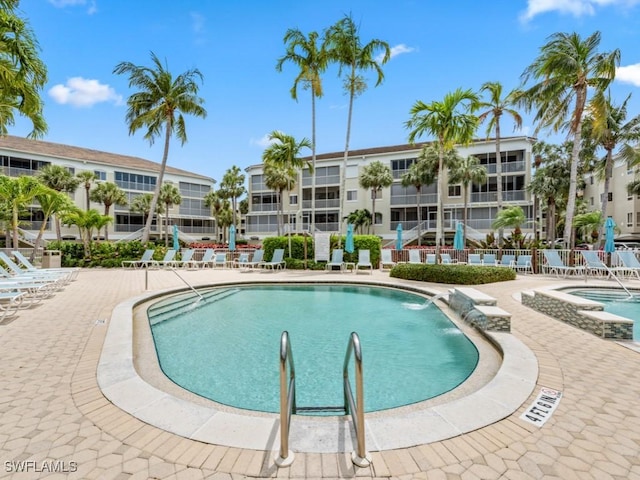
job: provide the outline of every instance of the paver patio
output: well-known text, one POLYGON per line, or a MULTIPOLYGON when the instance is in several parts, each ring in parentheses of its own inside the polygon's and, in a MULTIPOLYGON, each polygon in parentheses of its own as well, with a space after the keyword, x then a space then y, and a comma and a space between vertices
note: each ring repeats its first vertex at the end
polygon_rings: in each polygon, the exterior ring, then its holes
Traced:
MULTIPOLYGON (((292 467, 278 470, 273 461, 273 452, 241 449, 201 443, 171 434, 144 423, 115 407, 102 394, 96 382, 96 368, 112 308, 123 300, 145 293, 145 272, 138 270, 82 270, 78 280, 45 302, 0 325, 0 478, 62 478, 101 479, 290 477, 295 478, 378 477, 444 479, 640 479, 640 353, 581 331, 521 306, 516 293, 559 281, 549 277, 525 275, 512 282, 476 287, 497 299, 500 306, 512 314, 512 332, 536 354, 539 365, 538 387, 549 387, 563 391, 560 405, 542 428, 536 427, 518 418, 538 393, 538 388, 515 414, 487 427, 444 441, 402 449, 371 453, 374 461, 369 468, 354 470, 348 454, 325 454, 297 453, 292 467)), ((233 270, 179 272, 193 285, 233 279, 246 280, 255 275, 294 279, 319 278, 353 279, 357 276, 315 272, 241 273, 233 270)), ((150 271, 147 278, 149 290, 185 286, 171 271, 150 271)), ((388 273, 376 271, 365 279, 388 279, 388 273)), ((444 292, 450 287, 436 284, 427 286, 444 292)))

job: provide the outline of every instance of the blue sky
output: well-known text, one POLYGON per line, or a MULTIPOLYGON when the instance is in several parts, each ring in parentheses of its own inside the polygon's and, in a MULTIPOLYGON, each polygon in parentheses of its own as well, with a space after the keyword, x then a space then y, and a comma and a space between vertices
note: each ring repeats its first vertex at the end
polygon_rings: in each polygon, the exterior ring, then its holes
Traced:
MULTIPOLYGON (((232 164, 243 168, 260 162, 267 133, 278 129, 297 138, 311 137, 311 110, 309 92, 300 90, 298 103, 289 94, 297 70, 288 64, 280 74, 275 69, 276 60, 285 53, 283 37, 288 28, 320 32, 350 12, 359 25, 363 42, 375 38, 386 41, 395 53, 384 68, 385 82, 374 89, 374 74, 368 74, 369 88, 356 100, 349 148, 354 149, 407 143, 407 132, 403 125, 415 100, 430 102, 459 87, 478 90, 485 81, 500 81, 507 90, 518 87, 523 70, 533 61, 549 36, 556 32, 576 32, 585 37, 597 30, 602 33, 601 52, 619 48, 622 53, 621 68, 611 90, 618 103, 632 92, 629 117, 640 112, 640 0, 532 0, 443 2, 432 0, 364 0, 309 2, 279 0, 238 2, 214 0, 22 0, 19 8, 34 29, 50 79, 43 93, 49 130, 44 140, 161 161, 162 138, 151 147, 141 131, 130 137, 125 120, 126 100, 131 93, 126 77, 111 73, 122 60, 149 67, 151 51, 166 62, 174 76, 195 67, 205 76, 200 92, 209 116, 204 120, 187 116, 188 143, 182 146, 173 138, 168 165, 220 179, 232 164)), ((317 103, 317 153, 343 151, 345 142, 348 101, 334 67, 324 74, 325 95, 317 103)), ((30 131, 30 124, 20 120, 9 133, 24 136, 30 131)), ((527 115, 522 132, 531 135, 535 129, 527 115)), ((564 138, 540 132, 538 138, 559 142, 564 138)), ((502 126, 504 135, 513 133, 511 124, 502 126)))

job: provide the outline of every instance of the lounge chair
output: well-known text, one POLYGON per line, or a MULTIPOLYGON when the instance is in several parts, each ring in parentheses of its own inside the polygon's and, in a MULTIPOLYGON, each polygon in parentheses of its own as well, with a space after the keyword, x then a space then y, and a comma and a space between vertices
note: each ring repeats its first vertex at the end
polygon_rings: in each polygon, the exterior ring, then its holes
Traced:
POLYGON ((394 267, 397 263, 392 260, 392 250, 388 249, 382 249, 381 252, 380 269, 383 270, 389 269, 394 267))
POLYGON ((430 254, 426 254, 426 258, 425 263, 428 264, 435 264, 437 263, 436 258, 436 254, 434 253, 430 254))
POLYGON ((250 255, 248 252, 244 252, 239 254, 238 258, 234 259, 232 263, 232 267, 237 268, 243 268, 249 261, 250 255))
POLYGON ((181 260, 175 260, 171 261, 168 265, 174 268, 186 268, 191 265, 191 263, 195 250, 193 249, 186 249, 181 252, 181 260))
POLYGON ((199 260, 192 259, 189 264, 191 266, 195 268, 204 268, 211 267, 213 258, 215 254, 215 250, 211 248, 207 248, 204 253, 201 259, 199 260))
POLYGON ((521 272, 526 273, 528 272, 533 273, 532 262, 531 263, 532 257, 531 255, 519 255, 516 260, 512 265, 516 272, 521 272))
POLYGON ((585 262, 584 269, 586 275, 594 274, 599 277, 607 276, 608 278, 615 276, 616 272, 621 272, 624 268, 616 267, 610 268, 601 260, 596 251, 580 251, 581 254, 585 262))
POLYGON ((614 253, 618 257, 619 265, 617 270, 626 274, 630 276, 634 276, 640 281, 640 262, 635 255, 634 251, 628 250, 619 250, 614 253))
POLYGON ((417 249, 413 249, 409 250, 409 262, 407 263, 414 264, 421 264, 423 263, 421 259, 421 251, 417 249))
POLYGON ((229 264, 227 260, 227 254, 225 253, 216 253, 210 265, 214 268, 219 267, 224 268, 228 268, 229 264))
POLYGON ((345 266, 343 259, 344 253, 343 249, 335 249, 332 251, 331 260, 326 264, 325 271, 332 271, 337 266, 340 272, 344 272, 345 266))
POLYGON ((264 250, 260 249, 256 249, 258 250, 254 250, 251 260, 249 260, 240 266, 247 270, 254 269, 260 267, 264 262, 263 260, 264 250))
POLYGON ((492 253, 484 253, 483 256, 482 260, 482 264, 486 266, 496 266, 496 255, 492 253))
POLYGON ((477 254, 471 253, 468 256, 468 264, 471 265, 483 265, 481 254, 477 254))
POLYGON ((147 249, 139 260, 129 260, 120 262, 123 268, 146 268, 152 265, 153 259, 154 249, 147 249))
POLYGON ((542 266, 542 272, 549 275, 554 274, 558 277, 562 276, 563 278, 570 274, 581 274, 585 271, 583 266, 570 266, 565 264, 557 251, 553 249, 546 249, 542 251, 545 261, 545 262, 542 266))
POLYGON ((505 267, 511 268, 515 262, 515 255, 511 254, 503 254, 499 260, 496 260, 496 266, 505 267))
POLYGON ((0 274, 6 278, 13 279, 18 278, 23 280, 27 279, 32 280, 38 280, 40 283, 44 281, 49 282, 54 282, 60 285, 65 285, 70 282, 71 278, 70 274, 57 271, 40 270, 36 272, 28 272, 20 267, 4 252, 0 251, 0 260, 6 265, 10 272, 4 269, 0 269, 0 274))
POLYGON ((455 263, 450 254, 448 253, 441 253, 440 256, 441 264, 451 264, 455 263))
POLYGON ((64 267, 56 268, 38 268, 33 265, 20 251, 16 250, 11 252, 14 257, 27 272, 38 272, 42 271, 51 272, 60 272, 68 274, 70 276, 70 280, 74 280, 77 278, 80 268, 68 268, 64 267))
POLYGON ((4 320, 6 316, 9 317, 15 315, 22 304, 26 295, 26 293, 19 291, 0 291, 0 321, 4 320))
POLYGON ((151 266, 158 268, 163 267, 171 267, 177 252, 175 249, 170 249, 166 251, 166 252, 162 260, 158 261, 154 260, 151 261, 151 266))
POLYGON ((265 269, 269 269, 273 270, 278 269, 282 269, 286 267, 286 263, 284 261, 284 249, 275 249, 273 253, 272 260, 263 262, 259 265, 265 269))
POLYGON ((358 261, 355 266, 355 273, 357 273, 361 268, 368 269, 371 275, 373 271, 373 266, 370 259, 370 250, 366 249, 358 250, 358 261))

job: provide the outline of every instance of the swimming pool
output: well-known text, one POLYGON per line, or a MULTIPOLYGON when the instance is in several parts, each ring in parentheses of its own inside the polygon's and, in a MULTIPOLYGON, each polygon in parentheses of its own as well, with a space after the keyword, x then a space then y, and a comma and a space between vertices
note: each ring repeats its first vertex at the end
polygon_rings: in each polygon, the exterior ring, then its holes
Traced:
MULTIPOLYGON (((205 299, 195 308, 185 308, 179 296, 157 302, 147 310, 161 370, 174 382, 190 391, 219 403, 249 410, 279 412, 278 372, 279 340, 283 330, 289 331, 296 368, 297 405, 314 407, 337 406, 343 403, 342 380, 342 364, 350 332, 358 331, 363 349, 365 385, 365 410, 369 412, 388 409, 423 401, 451 390, 461 384, 474 370, 478 362, 478 351, 472 342, 426 297, 392 288, 346 285, 252 285, 218 288, 203 292, 205 299)), ((193 304, 193 296, 182 297, 193 304)))
POLYGON ((624 291, 617 289, 603 289, 592 288, 584 289, 570 290, 568 293, 584 298, 602 303, 605 311, 630 319, 634 319, 633 332, 633 337, 635 341, 640 341, 640 321, 636 320, 640 317, 640 292, 632 292, 632 298, 624 291))

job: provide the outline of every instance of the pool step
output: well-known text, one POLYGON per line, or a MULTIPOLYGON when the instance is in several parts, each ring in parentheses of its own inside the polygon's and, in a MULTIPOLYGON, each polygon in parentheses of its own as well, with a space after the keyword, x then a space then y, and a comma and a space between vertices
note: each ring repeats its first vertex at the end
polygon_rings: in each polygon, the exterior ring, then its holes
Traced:
POLYGON ((150 326, 154 326, 158 324, 175 318, 185 312, 194 310, 222 299, 239 292, 239 289, 235 288, 233 289, 225 289, 209 291, 202 294, 202 299, 194 295, 190 295, 175 299, 173 302, 152 307, 149 311, 150 326))
POLYGON ((344 406, 307 406, 305 407, 296 407, 296 412, 303 412, 324 413, 346 413, 344 406))

